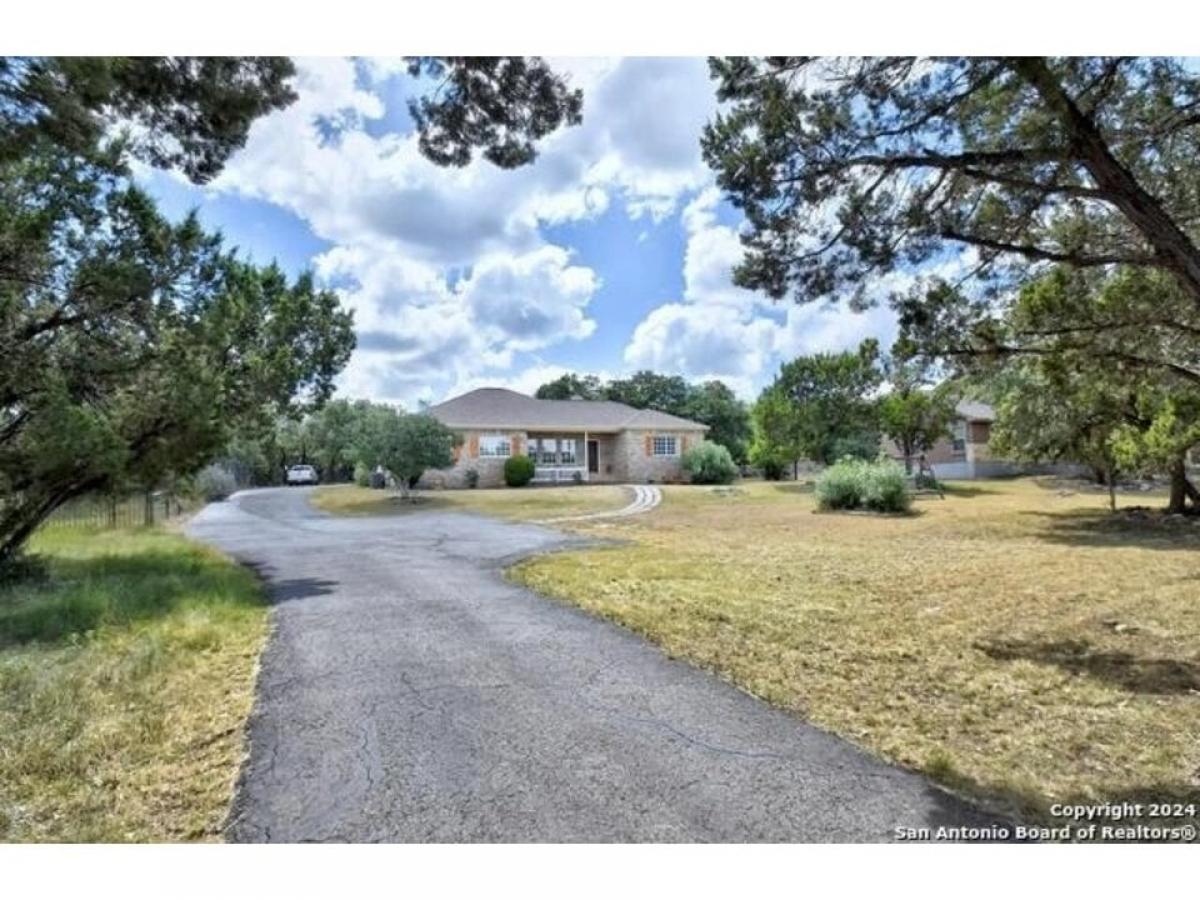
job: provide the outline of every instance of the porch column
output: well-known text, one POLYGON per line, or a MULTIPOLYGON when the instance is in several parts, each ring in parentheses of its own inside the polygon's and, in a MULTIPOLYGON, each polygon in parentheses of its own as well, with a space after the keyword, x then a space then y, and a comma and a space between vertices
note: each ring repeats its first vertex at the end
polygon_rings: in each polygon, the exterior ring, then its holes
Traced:
POLYGON ((584 445, 583 449, 584 465, 584 471, 583 480, 586 482, 590 481, 590 463, 588 437, 588 432, 585 428, 584 435, 584 445))

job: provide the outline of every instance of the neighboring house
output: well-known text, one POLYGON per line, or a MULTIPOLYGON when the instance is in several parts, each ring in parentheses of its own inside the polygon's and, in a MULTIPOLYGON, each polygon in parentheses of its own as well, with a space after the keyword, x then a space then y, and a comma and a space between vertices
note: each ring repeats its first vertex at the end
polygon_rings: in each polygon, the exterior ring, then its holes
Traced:
MULTIPOLYGON (((941 439, 925 454, 926 460, 933 468, 937 477, 947 479, 972 479, 1024 474, 1054 474, 1069 475, 1086 473, 1085 467, 1068 463, 1026 463, 992 457, 988 445, 992 424, 995 419, 995 411, 989 404, 973 401, 960 401, 956 406, 956 415, 950 425, 951 437, 941 439)), ((895 443, 885 440, 885 453, 903 464, 903 454, 895 443)), ((912 463, 916 471, 917 456, 912 463)))
MULTIPOLYGON (((987 446, 995 413, 989 404, 971 401, 961 401, 956 406, 956 415, 950 425, 950 437, 940 439, 925 455, 926 460, 933 468, 938 477, 952 479, 966 479, 1016 473, 1020 468, 1011 462, 991 459, 987 446)), ((903 453, 895 443, 885 439, 885 453, 903 464, 903 453)), ((913 467, 916 472, 918 455, 913 460, 913 467)))
POLYGON ((535 460, 535 482, 596 482, 639 483, 684 481, 681 454, 704 438, 707 425, 653 410, 639 410, 621 403, 605 401, 537 399, 503 388, 480 388, 431 407, 426 411, 462 437, 452 468, 428 471, 421 481, 427 486, 461 487, 467 484, 467 471, 476 470, 480 486, 502 486, 504 461, 511 456, 525 453, 535 460))

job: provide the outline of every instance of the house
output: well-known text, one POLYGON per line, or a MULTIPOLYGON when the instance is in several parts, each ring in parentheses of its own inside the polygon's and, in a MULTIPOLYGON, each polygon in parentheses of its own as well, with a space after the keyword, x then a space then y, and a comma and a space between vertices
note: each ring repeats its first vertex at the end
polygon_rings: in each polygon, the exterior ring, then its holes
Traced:
POLYGON ((462 437, 452 468, 428 471, 422 480, 427 486, 465 487, 470 469, 478 473, 480 487, 504 485, 503 469, 506 458, 525 453, 535 460, 535 483, 581 482, 628 483, 672 482, 686 480, 680 463, 683 452, 703 439, 708 426, 654 410, 641 410, 613 401, 565 400, 542 400, 503 388, 480 388, 430 407, 427 412, 462 437))
MULTIPOLYGON (((937 477, 952 479, 968 479, 1018 473, 1021 467, 1008 461, 992 459, 988 449, 991 426, 995 418, 994 410, 989 404, 972 401, 961 401, 956 405, 955 416, 950 425, 950 437, 940 439, 925 455, 926 460, 933 468, 937 477)), ((893 441, 885 441, 885 453, 903 463, 904 454, 893 441)))
MULTIPOLYGON (((1027 463, 997 458, 992 455, 988 445, 992 425, 996 418, 994 408, 987 403, 965 400, 956 404, 954 419, 950 422, 950 437, 940 439, 925 455, 926 461, 933 467, 936 477, 944 479, 974 479, 1026 474, 1046 474, 1071 475, 1086 474, 1086 467, 1066 462, 1027 463)), ((884 451, 891 457, 902 463, 904 454, 895 443, 885 439, 884 451)))

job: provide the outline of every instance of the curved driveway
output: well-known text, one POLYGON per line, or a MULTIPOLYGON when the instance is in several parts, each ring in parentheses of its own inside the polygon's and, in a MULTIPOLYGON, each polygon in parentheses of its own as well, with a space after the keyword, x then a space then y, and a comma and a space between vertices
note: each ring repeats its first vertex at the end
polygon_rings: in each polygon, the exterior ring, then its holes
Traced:
POLYGON ((207 508, 189 526, 190 532, 260 569, 272 591, 274 631, 264 654, 250 730, 250 755, 242 773, 228 828, 230 839, 254 841, 886 841, 897 826, 980 824, 984 818, 914 774, 880 763, 847 744, 661 652, 623 629, 504 581, 500 568, 518 556, 565 546, 573 540, 553 530, 458 513, 422 512, 386 518, 332 518, 309 507, 305 488, 249 491, 207 508))

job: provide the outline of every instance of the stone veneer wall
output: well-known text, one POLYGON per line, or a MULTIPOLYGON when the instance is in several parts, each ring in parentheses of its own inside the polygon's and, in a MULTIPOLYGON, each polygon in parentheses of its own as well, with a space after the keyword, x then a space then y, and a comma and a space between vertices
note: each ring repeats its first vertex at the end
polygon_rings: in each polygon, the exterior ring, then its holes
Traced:
POLYGON ((527 436, 524 431, 502 432, 489 430, 462 432, 463 443, 455 449, 456 460, 453 466, 445 469, 429 470, 422 476, 419 486, 428 489, 467 487, 466 472, 474 468, 479 474, 479 487, 498 487, 504 485, 504 467, 506 457, 478 457, 478 444, 481 436, 503 434, 509 437, 513 455, 526 453, 527 436))
POLYGON ((688 479, 681 466, 682 453, 703 439, 702 433, 691 431, 664 431, 630 430, 619 433, 614 443, 615 459, 614 474, 619 480, 631 483, 661 483, 682 482, 688 479), (671 457, 657 457, 648 452, 647 443, 656 435, 676 437, 678 455, 671 457))
MULTIPOLYGON (((592 438, 599 441, 600 472, 592 475, 593 481, 641 483, 681 482, 688 480, 681 467, 681 454, 704 438, 702 434, 694 431, 657 431, 637 430, 621 432, 615 435, 597 435, 592 438), (672 457, 654 457, 646 452, 646 440, 657 434, 676 436, 679 455, 672 457)), ((505 434, 509 437, 514 455, 527 452, 528 435, 525 431, 501 432, 491 430, 463 432, 463 444, 456 448, 456 460, 453 466, 445 469, 426 471, 418 485, 424 489, 467 488, 466 472, 472 468, 479 472, 479 487, 504 486, 504 458, 478 456, 478 441, 482 435, 505 434)))

